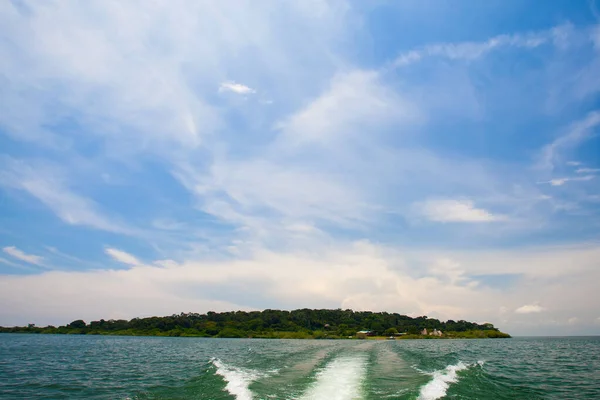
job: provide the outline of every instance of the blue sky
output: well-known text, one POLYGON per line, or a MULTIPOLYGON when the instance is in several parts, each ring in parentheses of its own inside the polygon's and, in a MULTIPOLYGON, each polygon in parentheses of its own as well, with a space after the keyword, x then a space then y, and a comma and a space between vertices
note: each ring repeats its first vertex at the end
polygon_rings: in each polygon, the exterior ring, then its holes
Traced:
POLYGON ((13 0, 0 3, 0 220, 0 324, 60 324, 76 319, 121 318, 214 310, 317 307, 383 310, 448 319, 489 320, 513 334, 587 334, 600 332, 600 298, 596 289, 600 271, 600 6, 594 1, 420 1, 186 2, 34 2, 13 0))

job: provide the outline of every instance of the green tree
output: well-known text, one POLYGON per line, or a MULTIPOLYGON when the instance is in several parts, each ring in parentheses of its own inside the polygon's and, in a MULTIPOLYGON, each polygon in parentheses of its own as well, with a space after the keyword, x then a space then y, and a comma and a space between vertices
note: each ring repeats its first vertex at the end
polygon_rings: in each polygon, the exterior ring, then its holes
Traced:
POLYGON ((85 321, 81 320, 76 320, 67 325, 67 327, 75 329, 82 329, 86 327, 86 325, 85 321))
POLYGON ((398 332, 396 328, 389 328, 385 330, 385 336, 394 336, 399 333, 398 332))

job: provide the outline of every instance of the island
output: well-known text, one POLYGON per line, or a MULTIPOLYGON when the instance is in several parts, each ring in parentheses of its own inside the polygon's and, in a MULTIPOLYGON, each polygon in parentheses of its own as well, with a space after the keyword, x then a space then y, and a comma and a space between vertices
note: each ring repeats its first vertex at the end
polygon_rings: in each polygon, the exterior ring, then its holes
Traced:
POLYGON ((0 333, 70 334, 191 337, 243 338, 316 339, 404 339, 511 338, 509 334, 500 331, 490 323, 479 324, 462 320, 450 320, 443 322, 437 319, 422 316, 414 318, 396 313, 345 310, 339 309, 301 309, 290 311, 268 309, 261 311, 206 312, 206 314, 184 313, 161 317, 136 318, 129 320, 102 319, 88 323, 82 320, 76 320, 64 326, 51 326, 39 327, 32 324, 22 327, 0 327, 0 333))

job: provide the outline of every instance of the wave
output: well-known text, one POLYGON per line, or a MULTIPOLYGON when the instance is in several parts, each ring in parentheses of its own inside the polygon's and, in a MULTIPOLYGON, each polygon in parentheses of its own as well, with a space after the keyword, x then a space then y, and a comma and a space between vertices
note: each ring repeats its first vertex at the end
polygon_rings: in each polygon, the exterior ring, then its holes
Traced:
POLYGON ((364 357, 356 357, 344 356, 335 359, 325 366, 322 370, 317 373, 315 382, 300 399, 305 400, 319 400, 323 399, 332 400, 344 400, 359 399, 361 396, 361 385, 364 378, 366 369, 364 357))
MULTIPOLYGON (((418 400, 434 400, 439 399, 445 396, 450 384, 458 382, 459 379, 458 372, 468 368, 471 366, 459 361, 457 364, 448 366, 443 370, 436 371, 432 373, 433 379, 421 388, 419 395, 418 400)), ((478 361, 478 365, 483 365, 483 361, 478 361)))
POLYGON ((214 358, 210 361, 216 368, 216 374, 220 375, 226 382, 226 386, 225 389, 238 400, 253 400, 253 394, 249 387, 250 383, 263 376, 253 371, 231 366, 224 363, 218 359, 214 358))

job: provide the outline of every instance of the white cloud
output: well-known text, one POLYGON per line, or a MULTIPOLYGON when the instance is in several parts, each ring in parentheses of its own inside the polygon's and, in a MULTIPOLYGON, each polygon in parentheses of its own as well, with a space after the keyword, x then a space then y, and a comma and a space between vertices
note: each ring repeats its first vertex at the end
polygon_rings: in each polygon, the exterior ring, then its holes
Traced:
POLYGON ((229 81, 230 82, 224 82, 220 84, 219 90, 220 92, 227 91, 233 92, 239 94, 250 94, 255 93, 257 92, 253 89, 247 86, 242 84, 229 81))
POLYGON ((567 160, 566 165, 573 166, 580 166, 581 164, 581 162, 575 161, 568 161, 567 160))
POLYGON ((113 248, 106 248, 104 252, 115 260, 122 263, 133 266, 138 266, 142 264, 136 257, 124 251, 113 248))
POLYGON ((562 178, 558 179, 553 179, 548 182, 553 186, 562 186, 562 185, 570 180, 569 178, 562 178))
POLYGON ((546 309, 537 304, 527 304, 529 305, 524 305, 520 307, 515 310, 515 313, 522 314, 540 313, 546 309))
POLYGON ((444 57, 453 60, 473 60, 481 57, 493 50, 504 47, 531 48, 538 47, 548 42, 554 35, 554 30, 549 30, 536 33, 527 34, 523 35, 519 34, 513 35, 500 35, 481 42, 442 43, 440 44, 428 45, 420 49, 407 52, 399 55, 393 63, 394 67, 402 67, 420 61, 426 57, 444 57))
POLYGON ((579 168, 574 172, 579 173, 593 173, 600 172, 600 169, 596 168, 579 168))
POLYGON ((552 186, 561 186, 570 181, 588 181, 593 179, 596 177, 593 175, 585 175, 587 176, 578 177, 574 177, 556 178, 548 181, 542 182, 537 182, 541 184, 544 183, 548 183, 552 186))
POLYGON ((40 266, 44 266, 44 258, 40 256, 36 255, 28 254, 22 251, 14 246, 8 246, 3 248, 3 251, 7 254, 11 255, 13 257, 26 262, 40 266))
POLYGON ((506 216, 493 214, 484 209, 476 208, 471 200, 461 200, 441 199, 439 200, 429 200, 423 203, 417 205, 423 215, 432 221, 439 222, 489 222, 506 220, 506 216))

